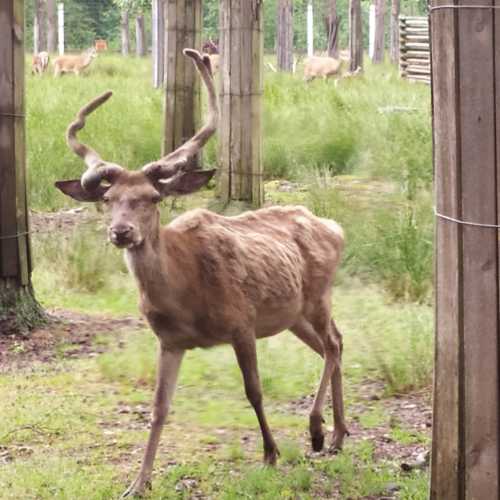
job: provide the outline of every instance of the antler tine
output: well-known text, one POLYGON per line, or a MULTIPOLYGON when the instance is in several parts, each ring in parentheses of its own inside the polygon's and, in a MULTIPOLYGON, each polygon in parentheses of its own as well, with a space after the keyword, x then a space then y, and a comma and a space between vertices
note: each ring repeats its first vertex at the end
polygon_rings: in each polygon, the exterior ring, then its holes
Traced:
POLYGON ((104 161, 95 150, 77 140, 76 133, 84 128, 87 116, 109 99, 112 95, 112 91, 108 91, 94 99, 86 105, 80 109, 74 121, 69 125, 66 133, 67 143, 70 148, 79 156, 83 159, 88 168, 81 178, 81 183, 84 189, 91 191, 97 187, 103 179, 112 180, 117 174, 123 170, 120 166, 104 161))
POLYGON ((214 81, 209 57, 206 55, 202 55, 197 51, 193 49, 184 49, 183 53, 192 59, 197 69, 200 74, 207 89, 209 98, 209 108, 207 120, 204 125, 194 136, 181 146, 171 153, 156 161, 145 165, 142 169, 145 174, 154 178, 168 178, 174 176, 178 171, 187 167, 188 160, 197 154, 215 132, 217 128, 219 113, 218 104, 214 81))

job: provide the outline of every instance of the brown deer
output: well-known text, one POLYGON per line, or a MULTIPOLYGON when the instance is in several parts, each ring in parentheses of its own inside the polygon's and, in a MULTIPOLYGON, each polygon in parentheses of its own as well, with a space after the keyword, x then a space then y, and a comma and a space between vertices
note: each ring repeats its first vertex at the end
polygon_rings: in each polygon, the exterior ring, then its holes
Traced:
POLYGON ((129 270, 135 277, 139 289, 141 310, 159 341, 157 379, 150 432, 140 472, 123 496, 141 494, 150 483, 154 459, 162 430, 173 396, 177 376, 185 350, 231 343, 242 372, 246 394, 256 413, 263 439, 265 464, 275 465, 279 453, 264 413, 256 356, 256 339, 271 336, 288 329, 325 359, 319 387, 311 409, 309 427, 314 450, 322 450, 324 443, 322 414, 328 387, 332 386, 335 429, 331 449, 340 449, 347 431, 344 419, 341 367, 342 338, 331 316, 331 287, 343 247, 343 231, 334 221, 317 218, 303 207, 271 207, 229 218, 203 209, 191 210, 164 227, 160 225, 158 202, 168 196, 192 193, 207 184, 215 170, 192 170, 190 159, 199 152, 216 130, 218 119, 218 106, 209 57, 185 48, 184 54, 192 58, 208 91, 209 109, 205 124, 193 137, 175 151, 137 171, 129 171, 116 164, 105 161, 94 150, 77 140, 76 133, 84 127, 86 117, 111 97, 111 91, 101 95, 82 108, 67 130, 67 144, 88 166, 81 179, 56 182, 56 186, 64 193, 79 201, 93 202, 102 200, 110 212, 109 239, 116 247, 124 249, 129 270))
POLYGON ((90 65, 92 61, 97 55, 96 49, 93 47, 78 55, 64 55, 57 57, 54 61, 54 76, 59 76, 65 73, 69 73, 71 72, 78 76, 79 76, 82 71, 90 65))
POLYGON ((32 60, 32 74, 42 75, 48 67, 49 61, 49 52, 43 51, 36 54, 34 54, 32 60))

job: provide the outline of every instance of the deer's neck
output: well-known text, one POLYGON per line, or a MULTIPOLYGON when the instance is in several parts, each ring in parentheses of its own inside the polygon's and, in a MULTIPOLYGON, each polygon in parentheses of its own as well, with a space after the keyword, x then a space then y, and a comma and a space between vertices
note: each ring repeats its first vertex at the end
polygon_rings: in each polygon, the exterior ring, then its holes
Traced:
POLYGON ((141 290, 145 290, 161 276, 165 279, 163 275, 167 270, 166 261, 161 251, 160 227, 158 226, 153 232, 146 237, 141 245, 125 251, 125 259, 130 272, 134 275, 141 290))

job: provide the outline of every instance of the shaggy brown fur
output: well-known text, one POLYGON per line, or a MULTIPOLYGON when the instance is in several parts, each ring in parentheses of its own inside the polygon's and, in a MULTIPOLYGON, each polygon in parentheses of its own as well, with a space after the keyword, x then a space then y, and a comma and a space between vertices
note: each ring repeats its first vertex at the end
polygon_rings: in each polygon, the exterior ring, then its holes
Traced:
POLYGON ((138 284, 141 310, 159 340, 158 371, 151 430, 139 475, 124 495, 142 493, 151 479, 153 464, 161 433, 173 394, 177 375, 185 350, 222 344, 232 344, 243 375, 246 394, 256 413, 263 437, 265 462, 274 466, 279 453, 265 416, 257 366, 256 339, 274 335, 287 328, 325 359, 324 370, 310 416, 309 426, 313 448, 318 451, 323 447, 324 438, 322 413, 328 387, 332 387, 335 430, 331 449, 340 449, 347 430, 344 421, 341 370, 341 336, 330 316, 332 283, 344 244, 342 228, 333 221, 318 218, 302 207, 271 207, 228 218, 205 210, 193 210, 179 217, 166 227, 161 227, 157 202, 170 194, 188 194, 205 185, 212 176, 214 171, 187 171, 188 161, 206 142, 215 131, 218 115, 217 101, 208 57, 187 49, 185 54, 192 57, 207 87, 209 94, 209 116, 203 128, 178 150, 136 172, 130 172, 117 165, 102 160, 96 152, 76 139, 76 132, 84 126, 86 116, 109 98, 110 93, 103 94, 83 108, 68 129, 68 144, 89 166, 81 180, 61 181, 56 184, 64 193, 82 201, 104 200, 110 211, 109 240, 124 250, 127 263, 138 284))

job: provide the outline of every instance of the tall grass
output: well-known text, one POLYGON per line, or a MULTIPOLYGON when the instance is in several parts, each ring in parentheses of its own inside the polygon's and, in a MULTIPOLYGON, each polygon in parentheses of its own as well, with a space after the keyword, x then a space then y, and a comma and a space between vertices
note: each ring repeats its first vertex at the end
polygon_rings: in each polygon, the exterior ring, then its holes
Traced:
MULTIPOLYGON (((311 175, 315 168, 327 168, 332 174, 357 173, 427 186, 432 176, 431 159, 431 143, 428 87, 409 84, 398 77, 395 69, 387 65, 379 67, 367 67, 365 75, 361 77, 305 83, 299 71, 296 75, 268 72, 265 76, 263 112, 263 161, 267 178, 286 177, 301 177, 311 175)), ((70 74, 56 80, 49 72, 41 78, 27 75, 27 107, 28 157, 31 203, 34 208, 52 210, 68 205, 67 201, 53 189, 53 181, 62 178, 74 178, 82 172, 82 162, 66 147, 64 136, 65 129, 81 106, 97 95, 108 89, 114 90, 114 97, 92 116, 80 137, 91 144, 106 158, 133 169, 160 155, 163 92, 152 88, 150 60, 125 58, 115 55, 105 55, 97 58, 81 79, 70 74)), ((212 141, 205 150, 205 161, 212 165, 218 164, 216 143, 212 141)))

